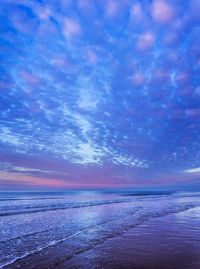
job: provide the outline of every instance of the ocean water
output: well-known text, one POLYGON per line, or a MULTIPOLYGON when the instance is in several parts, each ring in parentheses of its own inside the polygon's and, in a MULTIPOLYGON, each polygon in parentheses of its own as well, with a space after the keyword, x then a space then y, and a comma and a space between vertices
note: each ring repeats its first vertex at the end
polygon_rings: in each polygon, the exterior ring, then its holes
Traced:
POLYGON ((144 268, 181 268, 200 269, 200 192, 180 193, 150 193, 114 192, 68 192, 24 193, 0 193, 0 268, 43 268, 144 268))

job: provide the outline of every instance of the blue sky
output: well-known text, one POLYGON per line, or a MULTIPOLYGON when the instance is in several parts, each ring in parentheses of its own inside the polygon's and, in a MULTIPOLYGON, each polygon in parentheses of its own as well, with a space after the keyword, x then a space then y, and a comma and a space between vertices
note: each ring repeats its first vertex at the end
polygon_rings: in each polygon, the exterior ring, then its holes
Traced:
POLYGON ((2 190, 20 189, 61 188, 166 188, 170 186, 177 188, 198 187, 200 168, 200 146, 199 142, 200 120, 200 12, 200 0, 185 1, 181 0, 172 1, 168 0, 110 0, 106 1, 94 0, 56 0, 52 1, 10 0, 1 0, 0 20, 0 186, 2 190))

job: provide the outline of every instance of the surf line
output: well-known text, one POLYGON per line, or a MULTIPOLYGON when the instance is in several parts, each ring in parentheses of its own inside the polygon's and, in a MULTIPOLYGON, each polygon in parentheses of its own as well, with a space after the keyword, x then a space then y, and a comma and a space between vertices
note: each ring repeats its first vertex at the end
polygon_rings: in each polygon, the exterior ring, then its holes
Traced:
MULTIPOLYGON (((48 248, 59 244, 69 239, 73 238, 78 235, 86 231, 88 231, 94 229, 99 226, 104 225, 104 224, 119 220, 127 218, 128 216, 125 217, 113 219, 112 220, 103 222, 87 228, 85 228, 67 237, 63 238, 62 239, 53 241, 46 245, 42 247, 36 249, 27 253, 25 253, 19 257, 17 257, 14 259, 8 262, 1 265, 0 264, 0 269, 2 269, 9 265, 10 265, 20 260, 35 254, 38 253, 43 250, 48 248)), ((134 214, 141 209, 137 209, 136 211, 132 212, 129 216, 134 214)))

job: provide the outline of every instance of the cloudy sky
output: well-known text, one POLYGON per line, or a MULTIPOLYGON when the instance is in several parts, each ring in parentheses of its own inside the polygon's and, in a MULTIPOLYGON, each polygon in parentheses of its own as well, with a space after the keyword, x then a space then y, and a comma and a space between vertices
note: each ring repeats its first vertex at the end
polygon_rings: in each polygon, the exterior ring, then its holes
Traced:
POLYGON ((200 186, 200 45, 200 0, 107 0, 1 0, 0 17, 0 184, 0 190, 91 188, 165 188, 172 187, 181 189, 200 186))

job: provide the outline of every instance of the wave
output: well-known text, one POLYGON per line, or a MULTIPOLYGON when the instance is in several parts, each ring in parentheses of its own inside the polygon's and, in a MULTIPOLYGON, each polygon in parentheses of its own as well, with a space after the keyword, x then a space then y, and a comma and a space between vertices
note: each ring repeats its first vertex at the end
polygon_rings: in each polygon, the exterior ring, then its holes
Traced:
POLYGON ((64 198, 62 197, 39 197, 35 198, 0 198, 0 201, 27 201, 42 200, 60 200, 64 198))
POLYGON ((149 192, 151 191, 147 192, 132 192, 134 193, 128 192, 121 194, 121 196, 136 196, 134 197, 141 196, 164 196, 162 195, 166 196, 174 194, 176 192, 169 191, 171 192, 167 192, 161 191, 163 192, 157 191, 149 192))
MULTIPOLYGON (((15 262, 22 259, 37 253, 43 250, 53 246, 58 245, 58 244, 75 237, 76 236, 86 231, 88 231, 103 225, 109 223, 127 218, 127 216, 123 217, 111 219, 112 220, 102 222, 92 226, 85 228, 82 229, 73 234, 58 240, 54 240, 45 245, 46 246, 39 247, 32 251, 26 252, 22 255, 13 259, 10 261, 1 265, 0 264, 0 268, 3 268, 14 263, 15 262)), ((136 210, 129 215, 129 216, 135 214, 140 209, 134 209, 136 210)), ((39 234, 45 231, 42 231, 42 232, 30 234, 25 236, 29 236, 35 234, 39 234)), ((1 241, 0 243, 8 243, 8 241, 4 241, 1 241)), ((16 237, 16 238, 13 239, 19 239, 21 237, 16 237)), ((11 239, 10 241, 14 240, 12 239, 11 239)), ((25 237, 24 235, 23 237, 25 237)))
POLYGON ((68 209, 73 208, 82 208, 86 207, 99 206, 109 204, 123 203, 133 201, 129 199, 122 199, 120 200, 113 200, 95 201, 84 202, 74 203, 69 203, 66 205, 55 205, 41 206, 43 205, 37 206, 26 206, 21 209, 7 210, 0 211, 0 217, 10 216, 15 215, 26 214, 42 212, 48 211, 52 211, 68 209))

